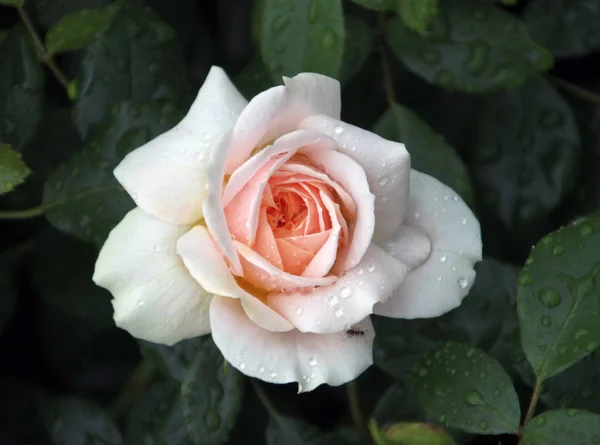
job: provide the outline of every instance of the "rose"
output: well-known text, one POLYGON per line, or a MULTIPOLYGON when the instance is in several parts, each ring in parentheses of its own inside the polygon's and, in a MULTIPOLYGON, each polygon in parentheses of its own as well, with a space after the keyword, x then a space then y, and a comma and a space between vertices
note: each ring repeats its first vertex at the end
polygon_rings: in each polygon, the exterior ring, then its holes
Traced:
POLYGON ((127 155, 113 173, 137 205, 111 232, 96 262, 94 282, 112 292, 115 323, 136 337, 167 344, 210 333, 226 359, 242 373, 275 383, 299 382, 301 392, 311 390, 323 383, 339 385, 356 377, 372 363, 372 345, 375 333, 368 316, 373 313, 396 318, 435 317, 458 306, 474 280, 473 264, 481 259, 480 225, 466 205, 453 191, 430 176, 410 170, 410 158, 404 146, 340 121, 339 82, 321 75, 303 73, 245 102, 220 68, 213 67, 186 117, 175 127, 127 155))

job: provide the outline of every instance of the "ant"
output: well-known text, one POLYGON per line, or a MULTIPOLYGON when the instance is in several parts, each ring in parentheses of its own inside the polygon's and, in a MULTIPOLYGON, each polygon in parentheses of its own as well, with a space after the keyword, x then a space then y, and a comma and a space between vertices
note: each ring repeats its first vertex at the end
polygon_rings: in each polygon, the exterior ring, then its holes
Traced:
POLYGON ((350 326, 346 331, 347 336, 346 340, 351 337, 364 337, 365 333, 365 331, 358 328, 359 327, 354 326, 350 326))

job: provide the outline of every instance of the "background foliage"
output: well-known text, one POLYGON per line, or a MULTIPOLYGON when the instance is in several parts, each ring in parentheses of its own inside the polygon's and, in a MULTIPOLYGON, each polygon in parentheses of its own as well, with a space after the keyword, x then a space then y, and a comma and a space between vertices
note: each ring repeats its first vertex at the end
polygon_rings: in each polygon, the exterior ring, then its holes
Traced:
POLYGON ((73 445, 84 444, 365 444, 444 445, 460 444, 587 445, 600 443, 600 195, 600 2, 596 0, 177 0, 0 0, 0 215, 3 235, 0 241, 0 443, 73 445), (109 294, 90 281, 97 252, 108 233, 134 204, 111 174, 126 153, 174 125, 183 116, 212 64, 223 66, 246 98, 281 82, 281 76, 312 70, 338 78, 342 84, 343 120, 407 144, 414 166, 453 187, 475 211, 482 224, 485 260, 477 266, 477 281, 461 307, 435 320, 393 320, 376 318, 375 365, 345 388, 321 387, 309 394, 297 395, 293 385, 269 385, 247 379, 225 363, 210 338, 188 340, 171 347, 135 340, 113 325, 109 294))

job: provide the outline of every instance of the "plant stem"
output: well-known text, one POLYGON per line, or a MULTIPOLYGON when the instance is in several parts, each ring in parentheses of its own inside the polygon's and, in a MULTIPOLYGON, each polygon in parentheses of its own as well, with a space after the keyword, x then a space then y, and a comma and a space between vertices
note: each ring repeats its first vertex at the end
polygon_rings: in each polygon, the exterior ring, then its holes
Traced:
POLYGON ((39 205, 39 206, 28 209, 22 210, 14 210, 0 211, 0 220, 14 220, 27 219, 37 217, 43 215, 45 209, 43 205, 39 205))
POLYGON ((37 50, 41 56, 41 59, 47 66, 59 83, 68 91, 69 82, 68 78, 62 72, 51 55, 47 53, 43 43, 34 25, 26 11, 22 6, 16 6, 17 11, 23 23, 33 40, 37 50))
MULTIPOLYGON (((531 421, 535 413, 535 410, 541 393, 542 385, 542 379, 537 377, 532 396, 521 430, 531 421)), ((519 434, 519 440, 518 445, 522 445, 523 438, 521 434, 519 434)))
POLYGON ((264 391, 256 379, 250 378, 250 382, 258 398, 269 414, 270 416, 275 417, 277 416, 277 411, 264 391))
POLYGON ((114 403, 111 410, 111 416, 116 421, 123 417, 127 410, 144 390, 146 390, 153 378, 155 370, 155 364, 149 359, 146 358, 141 360, 132 373, 127 383, 124 387, 114 403))
POLYGON ((345 385, 350 409, 351 415, 353 419, 354 423, 359 431, 365 436, 370 444, 374 443, 368 428, 361 411, 359 398, 358 391, 358 387, 355 380, 352 380, 345 385))
MULTIPOLYGON (((381 63, 383 74, 383 84, 387 101, 389 106, 392 107, 395 105, 395 95, 389 63, 387 58, 387 54, 386 50, 385 45, 382 40, 380 44, 381 63)), ((385 16, 382 12, 378 17, 379 21, 379 31, 381 39, 385 38, 386 32, 386 27, 385 16)))
POLYGON ((548 77, 553 83, 571 93, 581 99, 592 102, 596 104, 600 104, 600 94, 593 92, 554 76, 548 75, 548 77))

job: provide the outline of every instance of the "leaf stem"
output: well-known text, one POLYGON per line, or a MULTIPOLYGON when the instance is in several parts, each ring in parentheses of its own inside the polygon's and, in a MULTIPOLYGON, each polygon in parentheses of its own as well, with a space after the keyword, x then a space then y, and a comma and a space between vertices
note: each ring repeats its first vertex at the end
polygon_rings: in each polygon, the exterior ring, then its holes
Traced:
POLYGON ((127 410, 144 390, 146 390, 153 378, 155 371, 155 364, 148 358, 143 358, 138 364, 132 373, 128 381, 115 401, 111 409, 111 417, 116 421, 123 417, 127 410))
POLYGON ((354 423, 359 431, 365 436, 370 444, 374 443, 371 435, 368 428, 363 416, 360 406, 358 391, 358 387, 356 383, 356 380, 352 380, 345 385, 350 409, 351 415, 353 419, 354 423))
POLYGON ((553 83, 571 93, 579 98, 596 104, 600 104, 600 94, 594 92, 586 89, 554 76, 548 74, 548 77, 553 83))
POLYGON ((385 14, 380 13, 378 17, 378 24, 381 42, 379 48, 381 56, 381 63, 383 75, 383 84, 387 101, 389 106, 392 107, 396 104, 395 93, 393 86, 391 71, 387 56, 386 48, 383 40, 387 32, 386 25, 385 14))
POLYGON ((250 378, 250 382, 259 400, 264 407, 266 409, 270 416, 276 418, 278 414, 277 411, 264 391, 256 379, 250 378))
POLYGON ((538 377, 535 384, 534 389, 530 403, 524 420, 521 429, 518 445, 522 445, 523 438, 522 433, 522 429, 527 426, 527 425, 532 419, 535 413, 535 410, 541 393, 542 387, 542 379, 538 377))
POLYGON ((40 216, 44 214, 45 207, 42 205, 40 205, 29 209, 21 210, 12 210, 0 211, 0 220, 14 220, 27 219, 36 217, 40 216))
POLYGON ((69 80, 59 68, 51 54, 47 52, 37 31, 36 30, 34 25, 23 6, 16 5, 15 7, 25 27, 32 38, 41 58, 42 62, 47 66, 59 83, 68 91, 69 80))

